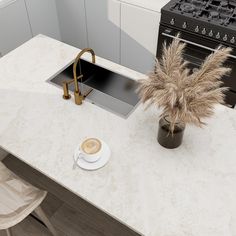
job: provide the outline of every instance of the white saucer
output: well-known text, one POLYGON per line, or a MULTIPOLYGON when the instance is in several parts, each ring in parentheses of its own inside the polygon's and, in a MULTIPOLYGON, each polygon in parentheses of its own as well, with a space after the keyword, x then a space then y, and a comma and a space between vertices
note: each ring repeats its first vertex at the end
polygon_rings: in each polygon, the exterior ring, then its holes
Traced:
MULTIPOLYGON (((101 168, 106 165, 109 160, 111 155, 111 151, 108 145, 103 141, 101 141, 103 150, 100 158, 98 161, 91 163, 90 163, 86 161, 82 158, 79 158, 77 162, 77 165, 81 168, 87 170, 96 170, 101 168)), ((75 151, 74 158, 73 156, 75 163, 77 158, 76 154, 78 149, 78 148, 75 151)))

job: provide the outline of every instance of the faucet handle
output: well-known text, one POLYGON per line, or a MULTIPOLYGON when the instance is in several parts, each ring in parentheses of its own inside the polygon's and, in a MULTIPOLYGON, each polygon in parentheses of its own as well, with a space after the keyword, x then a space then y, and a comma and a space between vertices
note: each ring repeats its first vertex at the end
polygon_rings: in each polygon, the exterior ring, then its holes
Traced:
POLYGON ((82 73, 81 75, 77 76, 77 78, 76 79, 78 83, 79 79, 82 83, 83 75, 82 73))

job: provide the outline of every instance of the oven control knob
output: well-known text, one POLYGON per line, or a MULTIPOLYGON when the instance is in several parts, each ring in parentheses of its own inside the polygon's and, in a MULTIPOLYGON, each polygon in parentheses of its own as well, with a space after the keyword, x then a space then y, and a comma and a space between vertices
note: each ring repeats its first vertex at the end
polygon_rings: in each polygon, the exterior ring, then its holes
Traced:
POLYGON ((212 29, 209 33, 209 36, 212 37, 213 37, 213 33, 212 29))
POLYGON ((185 21, 182 26, 184 30, 185 29, 187 28, 187 23, 185 21))
POLYGON ((221 37, 219 31, 216 36, 217 39, 221 39, 219 38, 221 37))
POLYGON ((196 26, 195 31, 197 34, 199 31, 199 26, 196 26))
POLYGON ((228 39, 228 37, 226 33, 223 38, 223 41, 227 41, 228 39))
POLYGON ((207 29, 203 28, 202 33, 204 36, 206 34, 206 30, 207 29))
POLYGON ((235 42, 235 37, 232 37, 231 41, 230 39, 230 43, 234 44, 235 42))
POLYGON ((175 23, 175 21, 173 17, 170 22, 171 25, 174 25, 175 23))

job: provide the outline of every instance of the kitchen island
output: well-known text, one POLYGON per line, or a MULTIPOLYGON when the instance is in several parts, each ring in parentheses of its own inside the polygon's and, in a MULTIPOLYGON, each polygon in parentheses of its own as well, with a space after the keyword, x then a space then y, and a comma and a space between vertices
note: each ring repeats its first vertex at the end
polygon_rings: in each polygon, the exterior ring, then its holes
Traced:
MULTIPOLYGON (((158 144, 156 138, 160 111, 153 108, 145 111, 143 105, 139 105, 127 120, 85 101, 82 106, 76 106, 72 100, 67 101, 62 99, 62 90, 46 82, 55 76, 71 63, 80 50, 45 36, 39 35, 0 59, 0 146, 24 162, 116 219, 143 235, 150 236, 190 235, 197 236, 231 236, 236 234, 236 131, 236 111, 223 106, 217 106, 214 117, 206 121, 208 125, 203 129, 187 126, 182 146, 174 150, 166 150, 158 144), (108 164, 103 168, 94 172, 85 171, 79 168, 73 170, 73 153, 80 141, 89 136, 98 137, 107 142, 111 149, 112 155, 108 164)), ((136 80, 146 76, 101 58, 97 57, 97 64, 136 80)), ((84 59, 90 60, 90 55, 84 55, 84 59)))

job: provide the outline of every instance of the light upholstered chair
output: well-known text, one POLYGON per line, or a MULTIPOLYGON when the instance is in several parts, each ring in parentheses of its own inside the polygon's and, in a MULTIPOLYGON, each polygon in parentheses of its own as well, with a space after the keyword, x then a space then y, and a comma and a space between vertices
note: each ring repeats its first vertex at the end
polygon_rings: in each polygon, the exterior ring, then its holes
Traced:
POLYGON ((47 192, 40 190, 23 180, 17 176, 12 172, 0 161, 0 230, 6 230, 8 236, 12 236, 11 230, 10 228, 21 222, 23 220, 34 211, 41 220, 47 227, 53 236, 56 236, 57 234, 54 228, 42 210, 40 205, 45 198, 47 194, 47 192))

